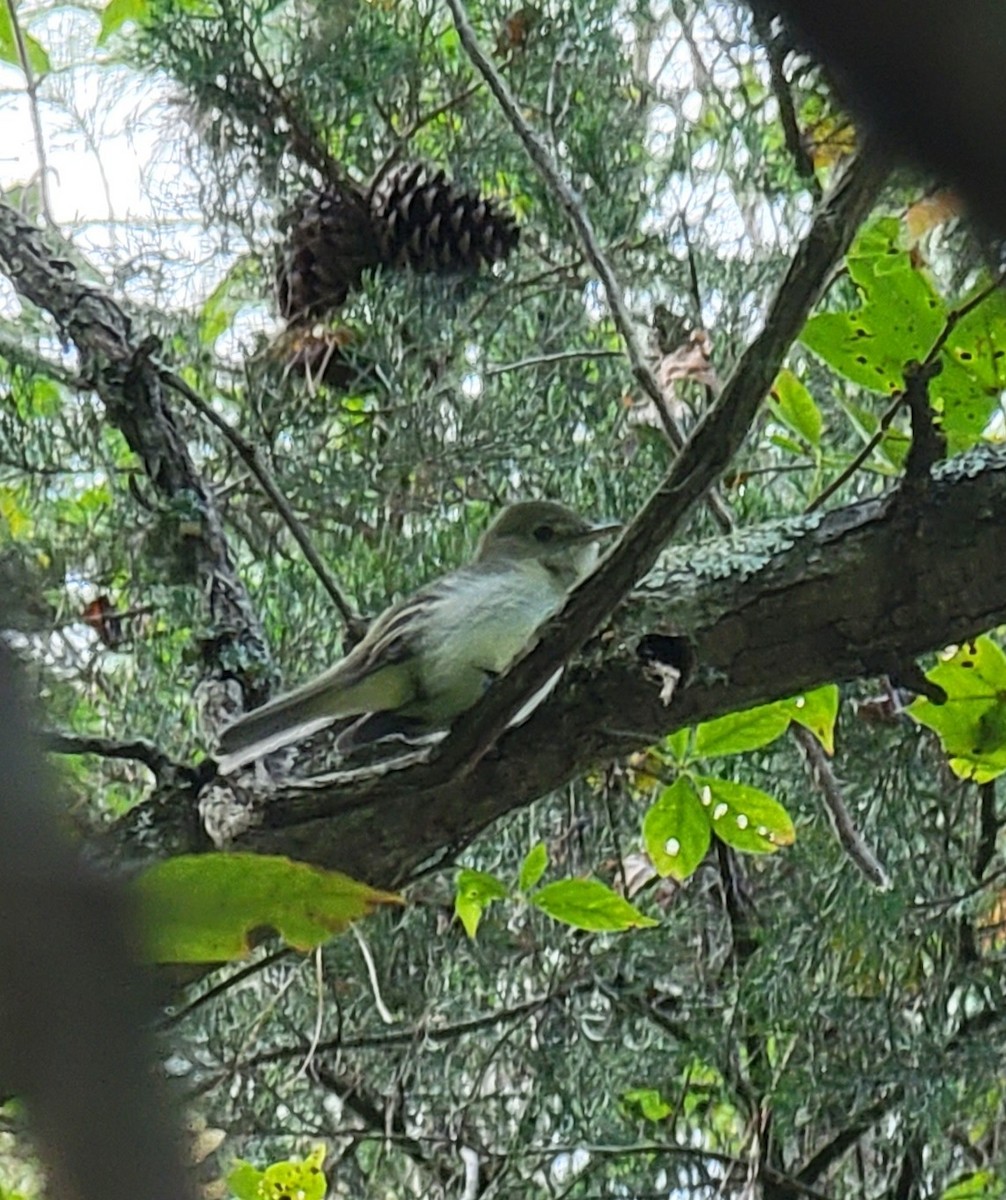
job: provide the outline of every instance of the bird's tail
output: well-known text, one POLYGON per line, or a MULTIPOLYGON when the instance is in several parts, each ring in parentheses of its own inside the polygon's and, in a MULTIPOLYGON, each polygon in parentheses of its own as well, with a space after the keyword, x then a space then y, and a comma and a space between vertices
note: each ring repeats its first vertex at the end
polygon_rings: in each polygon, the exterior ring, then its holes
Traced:
POLYGON ((222 731, 219 741, 218 772, 225 775, 247 763, 290 744, 304 739, 332 725, 339 717, 323 710, 325 697, 309 687, 279 697, 239 718, 222 731))

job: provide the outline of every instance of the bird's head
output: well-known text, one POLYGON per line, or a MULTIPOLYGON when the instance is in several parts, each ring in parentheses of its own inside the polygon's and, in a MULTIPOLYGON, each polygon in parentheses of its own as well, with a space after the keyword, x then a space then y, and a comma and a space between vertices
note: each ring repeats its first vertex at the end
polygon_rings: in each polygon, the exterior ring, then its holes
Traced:
POLYGON ((571 587, 592 569, 598 558, 599 544, 616 534, 622 526, 612 523, 592 524, 563 505, 549 501, 527 501, 513 504, 503 509, 482 537, 477 555, 477 561, 507 560, 516 561, 535 559, 560 578, 567 587, 571 587))

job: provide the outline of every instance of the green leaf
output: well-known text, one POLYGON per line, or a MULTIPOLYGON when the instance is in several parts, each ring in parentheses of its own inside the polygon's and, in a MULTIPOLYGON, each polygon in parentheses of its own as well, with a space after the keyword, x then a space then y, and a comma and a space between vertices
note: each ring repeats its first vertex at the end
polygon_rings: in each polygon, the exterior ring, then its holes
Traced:
POLYGON ((659 1122, 664 1120, 671 1115, 674 1110, 672 1105, 667 1102, 656 1089, 630 1089, 623 1093, 621 1098, 624 1106, 631 1111, 638 1110, 641 1116, 648 1121, 659 1122))
POLYGON ((901 222, 895 218, 881 218, 863 229, 847 255, 847 267, 863 298, 862 307, 850 312, 819 314, 808 321, 800 338, 806 346, 844 376, 868 390, 890 394, 903 387, 903 368, 908 361, 925 357, 947 319, 946 306, 925 277, 914 265, 908 252, 900 246, 901 222))
POLYGON ((97 42, 99 46, 105 44, 113 34, 119 31, 126 23, 131 22, 141 26, 149 11, 149 0, 111 0, 102 10, 100 27, 97 42))
POLYGON ((474 938, 484 910, 491 902, 508 897, 509 892, 505 884, 496 877, 487 873, 464 867, 458 873, 456 881, 455 914, 461 922, 470 938, 474 938))
POLYGON ((781 804, 765 792, 752 786, 714 777, 699 777, 694 780, 701 803, 707 812, 714 832, 723 842, 741 851, 757 853, 770 853, 795 841, 795 832, 791 819, 781 804))
POLYGON ((675 763, 682 764, 688 759, 688 751, 691 734, 690 728, 684 727, 665 738, 663 745, 667 753, 675 763))
POLYGON ((257 273, 257 267, 248 255, 235 261, 203 304, 199 317, 198 337, 202 345, 211 345, 232 325, 235 316, 248 301, 257 273))
MULTIPOLYGON (((21 56, 9 7, 5 4, 0 6, 0 60, 22 68, 21 56)), ((21 33, 26 55, 32 71, 36 76, 49 72, 51 68, 49 57, 41 43, 22 28, 21 33)))
POLYGON ((154 962, 219 962, 241 957, 251 948, 253 931, 276 930, 292 947, 306 952, 380 905, 402 903, 398 896, 371 888, 340 873, 321 869, 283 857, 243 853, 176 856, 147 870, 135 882, 147 936, 147 955, 154 962))
POLYGON ((261 1195, 260 1188, 265 1173, 246 1161, 238 1159, 234 1168, 228 1175, 227 1182, 231 1192, 239 1200, 260 1200, 261 1195))
POLYGON ((326 1151, 325 1146, 319 1145, 303 1160, 291 1159, 272 1164, 263 1171, 242 1160, 237 1160, 237 1164, 228 1176, 227 1183, 237 1200, 278 1200, 295 1197, 299 1200, 323 1200, 327 1189, 327 1182, 322 1168, 326 1151))
POLYGON ((706 855, 711 841, 711 828, 709 818, 690 779, 682 775, 671 785, 665 788, 644 817, 643 828, 644 845, 656 869, 663 876, 670 876, 680 881, 691 875, 706 855))
POLYGON ((548 864, 548 853, 544 842, 538 842, 527 854, 521 866, 518 885, 520 890, 525 893, 531 890, 540 880, 548 864))
POLYGON ((700 724, 696 729, 693 750, 694 756, 698 758, 722 757, 754 750, 772 742, 784 733, 788 727, 791 715, 785 701, 756 707, 700 724))
POLYGON ((834 732, 839 706, 839 690, 836 685, 830 684, 782 702, 790 717, 812 732, 830 756, 834 753, 834 732))
POLYGON ((778 374, 771 395, 775 401, 774 412, 789 428, 813 447, 817 449, 820 445, 823 423, 821 411, 807 389, 792 371, 785 369, 778 374))
POLYGON ((1004 1188, 994 1171, 984 1169, 964 1176, 942 1192, 940 1200, 999 1200, 1004 1194, 1004 1188))
POLYGON ((947 692, 947 702, 939 706, 921 696, 909 706, 908 712, 920 723, 936 731, 948 756, 951 769, 960 777, 980 783, 988 782, 1006 771, 1006 655, 990 637, 983 636, 975 642, 959 648, 927 673, 927 678, 947 692))
POLYGON ((580 929, 591 931, 621 931, 631 928, 656 926, 658 922, 642 913, 621 896, 598 880, 568 879, 546 885, 530 897, 530 902, 552 918, 580 929))
POLYGON ((954 325, 940 356, 943 371, 930 382, 929 392, 935 406, 941 413, 940 426, 947 437, 949 454, 959 453, 976 443, 984 432, 993 413, 998 408, 1000 394, 1006 386, 1006 298, 998 288, 954 325))

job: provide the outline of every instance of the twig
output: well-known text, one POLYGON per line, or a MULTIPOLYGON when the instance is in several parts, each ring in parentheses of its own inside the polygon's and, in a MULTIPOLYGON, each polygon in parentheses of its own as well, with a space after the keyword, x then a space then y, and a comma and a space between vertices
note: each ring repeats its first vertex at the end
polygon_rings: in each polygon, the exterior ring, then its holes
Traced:
POLYGON ((165 1030, 177 1025, 207 1004, 241 983, 285 958, 292 956, 296 953, 290 946, 284 946, 252 963, 245 965, 202 993, 190 1002, 169 1015, 160 1022, 160 1029, 165 1030))
POLYGON ((874 852, 865 841, 855 825, 845 803, 841 788, 821 745, 812 732, 799 724, 792 723, 790 733, 800 749, 810 775, 820 793, 837 839, 848 857, 870 883, 882 890, 889 890, 892 885, 890 877, 874 852))
POLYGON ((946 455, 947 442, 945 436, 936 424, 929 394, 929 381, 942 370, 942 364, 938 359, 921 364, 913 361, 904 367, 905 388, 902 395, 910 413, 912 438, 905 464, 903 483, 910 491, 922 485, 929 478, 932 467, 946 455))
MULTIPOLYGON (((858 471, 880 443, 897 413, 906 400, 907 382, 906 388, 898 391, 881 417, 876 431, 847 466, 806 508, 810 513, 820 507, 846 483, 858 471)), ((955 327, 964 317, 972 312, 1006 283, 1006 272, 1002 272, 996 278, 957 308, 948 313, 943 326, 921 363, 916 366, 917 372, 933 367, 955 327)))
POLYGON ((980 803, 979 838, 972 872, 977 880, 983 880, 987 868, 995 853, 1000 823, 997 813, 996 790, 993 780, 979 786, 980 803))
POLYGON ((471 98, 481 89, 481 83, 474 83, 440 104, 417 117, 401 134, 395 131, 390 114, 386 115, 378 105, 378 110, 396 139, 397 144, 375 173, 368 186, 368 195, 372 196, 380 183, 399 160, 408 142, 425 126, 471 98))
POLYGON ((26 346, 17 338, 0 330, 0 355, 13 365, 18 366, 34 375, 43 375, 69 387, 79 386, 80 382, 76 374, 58 363, 46 358, 34 350, 26 346))
POLYGON ((6 0, 6 5, 17 48, 18 59, 26 81, 26 91, 33 130, 39 174, 42 213, 49 225, 55 227, 55 221, 52 214, 48 182, 48 170, 42 126, 38 102, 38 81, 34 74, 23 33, 17 15, 16 0, 6 0))
POLYGON ((810 513, 821 507, 832 496, 856 473, 871 456, 884 437, 894 418, 901 409, 904 399, 903 393, 899 391, 881 416, 876 430, 860 450, 837 477, 814 498, 807 506, 806 511, 810 513))
POLYGON ((52 753, 72 755, 89 754, 107 758, 133 760, 143 763, 161 781, 167 779, 192 778, 196 773, 193 768, 175 761, 161 751, 153 743, 141 738, 124 740, 54 731, 47 731, 41 735, 43 748, 52 753))
POLYGON ((483 373, 485 379, 506 373, 561 362, 583 360, 594 360, 602 358, 622 358, 622 351, 600 349, 593 350, 587 349, 558 352, 530 357, 509 363, 487 366, 483 373))
POLYGON ((821 191, 812 160, 801 135, 789 83, 785 75, 784 62, 787 49, 773 33, 763 11, 755 10, 755 28, 763 43, 768 61, 771 85, 777 104, 786 146, 793 160, 798 175, 804 179, 816 200, 820 198, 821 191))
POLYGON ((248 467, 288 528, 326 591, 340 612, 351 638, 358 641, 366 631, 366 624, 349 604, 336 581, 321 558, 286 498, 260 460, 257 447, 248 441, 177 374, 165 368, 161 368, 161 376, 165 384, 183 396, 199 413, 222 433, 248 467))
POLYGON ((714 405, 708 409, 662 482, 597 569, 572 594, 564 609, 539 631, 537 644, 459 720, 436 752, 435 772, 452 777, 471 769, 499 737, 527 697, 534 694, 566 659, 583 645, 602 620, 651 568, 689 509, 721 474, 739 449, 790 345, 799 334, 833 264, 844 255, 860 222, 870 210, 887 173, 886 165, 868 151, 853 163, 824 205, 797 251, 771 305, 763 328, 744 352, 714 405))
MULTIPOLYGON (((479 43, 462 0, 447 0, 462 44, 473 63, 482 75, 541 175, 555 194, 580 240, 585 254, 603 285, 614 323, 623 341, 634 376, 655 404, 666 435, 673 448, 679 452, 685 444, 684 433, 668 408, 666 398, 634 327, 631 316, 615 273, 602 249, 582 200, 559 171, 542 139, 526 121, 509 87, 479 43)), ((720 496, 709 493, 708 502, 718 524, 726 531, 732 527, 732 519, 720 496)))

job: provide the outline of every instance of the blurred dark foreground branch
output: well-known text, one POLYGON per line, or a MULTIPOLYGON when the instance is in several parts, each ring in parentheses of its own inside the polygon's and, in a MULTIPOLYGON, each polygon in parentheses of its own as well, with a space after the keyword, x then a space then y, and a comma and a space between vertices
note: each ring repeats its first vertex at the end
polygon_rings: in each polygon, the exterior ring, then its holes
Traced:
POLYGON ((135 938, 121 888, 84 870, 60 835, 51 803, 51 784, 16 684, 14 659, 0 644, 0 1032, 0 1094, 23 1097, 50 1178, 50 1194, 64 1200, 184 1200, 191 1195, 162 1085, 156 1072, 153 1040, 146 1033, 153 1012, 140 971, 130 961, 135 938))

